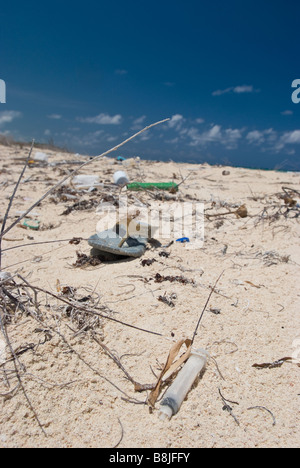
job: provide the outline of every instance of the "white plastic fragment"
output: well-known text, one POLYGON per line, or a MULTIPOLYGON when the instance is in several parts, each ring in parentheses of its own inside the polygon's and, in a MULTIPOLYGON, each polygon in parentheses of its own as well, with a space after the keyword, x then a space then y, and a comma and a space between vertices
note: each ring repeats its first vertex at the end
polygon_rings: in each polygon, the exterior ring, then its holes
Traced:
POLYGON ((93 188, 100 184, 100 181, 99 176, 95 175, 78 175, 74 177, 72 181, 73 183, 77 189, 88 189, 93 188))
POLYGON ((47 164, 48 160, 48 155, 46 153, 40 152, 36 152, 33 158, 34 161, 41 162, 46 162, 47 164))
POLYGON ((161 403, 159 414, 159 418, 163 420, 169 419, 179 411, 182 403, 197 377, 206 364, 207 360, 209 356, 208 352, 202 349, 198 349, 196 350, 192 350, 189 358, 166 393, 161 403))
POLYGON ((3 271, 4 272, 0 272, 0 283, 4 281, 10 280, 12 278, 11 273, 3 271))

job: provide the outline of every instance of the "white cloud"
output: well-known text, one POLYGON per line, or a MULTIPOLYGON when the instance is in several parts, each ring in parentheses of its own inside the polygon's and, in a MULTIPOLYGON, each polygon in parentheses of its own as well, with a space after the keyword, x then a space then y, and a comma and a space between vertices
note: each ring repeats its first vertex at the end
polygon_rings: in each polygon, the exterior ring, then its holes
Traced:
POLYGON ((270 128, 271 129, 261 130, 263 131, 255 130, 251 131, 246 135, 246 139, 249 144, 253 144, 259 146, 265 143, 272 145, 275 143, 278 137, 277 132, 270 128))
POLYGON ((107 142, 113 142, 117 140, 118 138, 118 136, 111 136, 113 135, 107 137, 107 142))
POLYGON ((194 121, 198 124, 201 124, 205 122, 206 121, 202 118, 198 118, 194 121))
POLYGON ((217 125, 215 125, 205 134, 206 136, 207 141, 215 141, 220 139, 221 137, 221 126, 217 125))
POLYGON ((291 132, 287 132, 282 135, 280 141, 284 144, 300 144, 300 130, 295 130, 291 132))
POLYGON ((184 120, 183 116, 180 114, 176 114, 171 117, 171 118, 168 122, 168 124, 170 128, 174 128, 177 130, 179 130, 181 127, 184 120))
POLYGON ((236 93, 240 94, 241 93, 253 93, 255 91, 252 85, 245 85, 241 86, 237 86, 233 88, 233 92, 236 93))
POLYGON ((225 89, 221 89, 217 90, 212 93, 213 96, 219 96, 224 94, 233 93, 239 94, 248 93, 254 93, 259 92, 259 90, 254 88, 253 85, 240 85, 242 86, 229 87, 225 89))
POLYGON ((271 128, 262 131, 256 130, 249 132, 246 136, 246 141, 250 144, 260 146, 262 151, 271 151, 276 152, 283 151, 289 154, 294 154, 294 150, 291 145, 300 145, 300 130, 288 131, 281 134, 271 128))
POLYGON ((300 143, 300 130, 294 130, 291 132, 287 132, 283 133, 277 142, 275 143, 274 148, 275 151, 282 151, 288 145, 299 145, 300 143))
POLYGON ((62 116, 58 114, 53 114, 46 116, 50 119, 58 120, 62 118, 62 116))
POLYGON ((219 125, 214 125, 208 130, 203 132, 199 132, 198 128, 192 127, 186 132, 187 136, 191 139, 190 146, 196 146, 200 145, 204 146, 210 143, 218 143, 224 145, 228 149, 236 149, 238 142, 242 137, 243 129, 234 129, 230 128, 222 130, 222 127, 219 125))
POLYGON ((242 138, 242 130, 238 129, 232 129, 230 128, 225 130, 225 134, 224 143, 227 149, 235 149, 237 146, 238 141, 242 138))
POLYGON ((256 130, 249 132, 246 137, 246 140, 251 144, 260 144, 264 142, 265 140, 264 136, 264 132, 258 131, 259 130, 256 130))
POLYGON ((2 111, 4 112, 0 112, 0 124, 1 126, 11 122, 15 119, 21 117, 22 115, 22 113, 18 111, 2 111))
POLYGON ((146 118, 146 115, 144 115, 138 118, 133 121, 133 124, 131 128, 133 130, 141 130, 143 128, 143 124, 146 118))
POLYGON ((123 69, 116 69, 115 72, 115 74, 120 75, 125 75, 129 72, 127 70, 123 69))
POLYGON ((175 144, 179 143, 179 137, 175 137, 175 138, 168 140, 164 141, 168 144, 175 144))
POLYGON ((90 123, 104 125, 118 125, 120 124, 122 120, 122 116, 119 114, 117 114, 113 116, 107 115, 109 114, 100 113, 99 115, 92 117, 80 118, 76 119, 84 123, 90 123))
POLYGON ((293 115, 293 111, 289 110, 288 110, 281 112, 281 115, 288 116, 289 115, 293 115))
POLYGON ((57 137, 57 140, 68 144, 70 142, 73 146, 77 146, 83 148, 94 147, 101 144, 105 140, 104 131, 103 129, 92 132, 89 132, 81 136, 76 131, 75 135, 72 130, 60 132, 61 133, 55 133, 53 137, 57 137))
POLYGON ((233 88, 234 87, 230 87, 223 90, 220 90, 220 89, 213 92, 212 95, 215 96, 220 96, 220 95, 232 92, 233 88))

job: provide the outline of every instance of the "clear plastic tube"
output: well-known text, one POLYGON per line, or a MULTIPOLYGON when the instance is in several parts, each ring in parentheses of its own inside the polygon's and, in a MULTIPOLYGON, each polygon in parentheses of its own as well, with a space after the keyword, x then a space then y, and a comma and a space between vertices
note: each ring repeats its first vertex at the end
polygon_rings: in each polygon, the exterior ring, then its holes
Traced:
POLYGON ((208 352, 202 349, 195 350, 192 350, 189 358, 166 393, 161 403, 159 414, 160 419, 169 419, 178 412, 182 403, 197 377, 206 364, 207 360, 209 356, 208 352))

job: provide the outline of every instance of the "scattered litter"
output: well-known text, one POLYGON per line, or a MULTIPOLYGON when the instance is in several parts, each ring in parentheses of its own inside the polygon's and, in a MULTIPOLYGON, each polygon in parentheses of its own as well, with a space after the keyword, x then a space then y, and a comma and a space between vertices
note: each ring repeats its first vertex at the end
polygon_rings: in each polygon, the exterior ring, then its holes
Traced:
POLYGON ((34 161, 32 162, 41 162, 48 163, 48 155, 46 153, 40 152, 36 152, 32 160, 34 161))
POLYGON ((3 271, 1 272, 0 273, 0 283, 3 282, 5 282, 12 279, 12 277, 11 273, 3 271))
POLYGON ((124 186, 129 183, 129 181, 128 177, 126 173, 122 171, 118 171, 114 173, 113 178, 115 184, 119 186, 124 186))
POLYGON ((174 300, 178 299, 176 293, 173 293, 169 296, 168 297, 166 293, 162 296, 160 295, 158 298, 159 301, 164 303, 171 307, 175 307, 175 305, 174 300))
POLYGON ((183 237, 178 239, 175 241, 177 242, 183 243, 190 242, 189 238, 187 237, 183 237))
POLYGON ((70 200, 77 200, 78 198, 77 192, 73 189, 72 189, 65 185, 63 185, 57 189, 49 199, 52 203, 58 204, 60 202, 66 202, 70 200))
POLYGON ((36 220, 32 220, 27 218, 25 218, 22 223, 21 226, 25 228, 28 228, 34 230, 38 230, 40 226, 40 221, 36 220))
POLYGON ((190 356, 174 381, 165 394, 160 406, 159 418, 163 420, 169 419, 178 412, 184 399, 187 395, 197 377, 205 366, 209 356, 206 350, 201 349, 193 350, 192 348, 190 356))
POLYGON ((95 175, 76 175, 72 180, 72 182, 76 189, 80 190, 81 189, 89 189, 94 188, 100 185, 100 181, 99 176, 95 175))
POLYGON ((90 199, 79 201, 77 202, 67 208, 61 214, 61 216, 65 215, 69 215, 71 212, 76 211, 83 211, 92 209, 98 206, 99 204, 99 200, 94 198, 88 198, 90 199))
POLYGON ((190 357, 191 351, 192 341, 189 339, 181 339, 172 345, 166 362, 155 385, 154 386, 147 400, 149 406, 150 412, 154 407, 160 392, 161 387, 163 382, 166 378, 167 372, 170 378, 178 368, 190 357), (185 344, 187 348, 185 352, 176 362, 175 359, 179 352, 183 344, 185 344))
POLYGON ((127 159, 121 156, 118 156, 117 159, 117 161, 122 162, 126 160, 127 159))
POLYGON ((135 167, 140 163, 140 158, 138 157, 134 157, 136 158, 131 158, 125 159, 124 157, 123 165, 126 167, 134 168, 135 167))
POLYGON ((155 283, 161 283, 165 281, 174 282, 178 282, 182 284, 195 284, 194 280, 190 280, 182 276, 163 276, 159 274, 161 273, 156 273, 155 278, 155 283))
POLYGON ((125 220, 121 220, 111 229, 106 230, 102 232, 98 232, 90 237, 88 241, 89 245, 100 252, 105 252, 120 256, 139 257, 143 255, 146 249, 148 238, 149 226, 138 221, 134 222, 134 215, 128 216, 125 220))
POLYGON ((209 309, 210 311, 211 312, 216 315, 219 315, 221 313, 221 309, 215 308, 211 308, 209 309))

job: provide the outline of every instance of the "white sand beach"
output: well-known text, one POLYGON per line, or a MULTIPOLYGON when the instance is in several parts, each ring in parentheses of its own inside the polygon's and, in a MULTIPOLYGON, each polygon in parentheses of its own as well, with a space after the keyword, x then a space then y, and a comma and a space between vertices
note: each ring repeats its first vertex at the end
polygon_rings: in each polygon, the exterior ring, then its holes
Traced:
MULTIPOLYGON (((112 158, 102 158, 87 165, 79 173, 99 176, 100 184, 95 192, 75 188, 70 179, 61 187, 55 190, 28 214, 27 228, 23 219, 4 235, 2 242, 1 274, 9 272, 13 279, 1 283, 1 314, 6 336, 0 333, 0 447, 167 448, 299 448, 299 413, 300 305, 299 174, 219 166, 138 160, 126 166, 112 158), (188 235, 190 242, 182 243, 157 233, 142 257, 92 263, 87 239, 96 232, 97 208, 102 201, 117 206, 120 195, 128 198, 128 206, 150 207, 156 203, 167 214, 175 203, 205 206, 203 246, 195 245, 193 236, 188 235), (210 358, 201 377, 188 394, 178 413, 167 422, 158 418, 159 402, 166 387, 162 390, 152 412, 147 404, 148 390, 136 392, 133 383, 155 384, 172 346, 178 340, 192 338, 199 317, 217 279, 223 273, 207 305, 193 347, 208 350, 210 358), (113 173, 124 169, 131 181, 180 183, 178 192, 152 191, 129 192, 113 185, 113 173), (244 204, 247 210, 245 218, 233 213, 244 204)), ((49 156, 47 164, 35 162, 27 168, 14 198, 6 225, 6 229, 37 200, 89 157, 49 150, 34 149, 32 155, 41 150, 49 156)), ((1 221, 4 215, 30 148, 13 145, 0 147, 1 221)))

